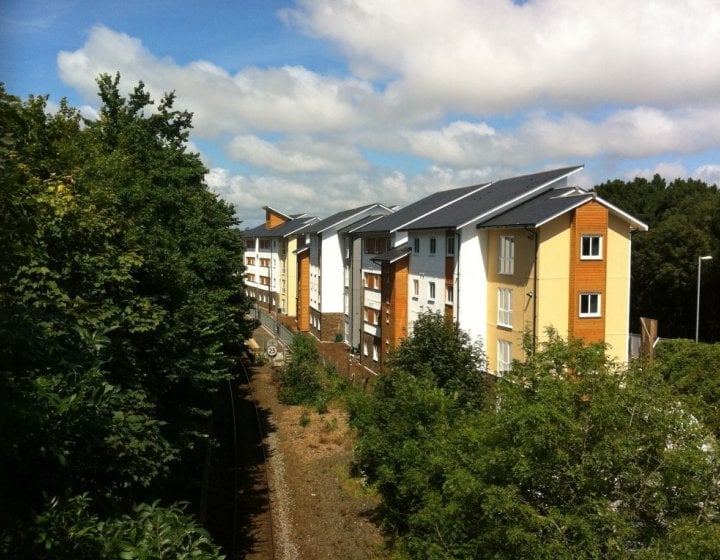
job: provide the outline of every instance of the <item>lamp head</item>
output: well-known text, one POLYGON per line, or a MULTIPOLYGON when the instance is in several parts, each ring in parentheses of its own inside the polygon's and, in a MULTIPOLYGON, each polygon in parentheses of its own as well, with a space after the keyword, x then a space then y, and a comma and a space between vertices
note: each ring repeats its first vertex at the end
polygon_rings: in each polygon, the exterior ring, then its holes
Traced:
POLYGON ((705 256, 700 256, 699 259, 702 260, 712 260, 713 257, 711 255, 707 255, 705 256))

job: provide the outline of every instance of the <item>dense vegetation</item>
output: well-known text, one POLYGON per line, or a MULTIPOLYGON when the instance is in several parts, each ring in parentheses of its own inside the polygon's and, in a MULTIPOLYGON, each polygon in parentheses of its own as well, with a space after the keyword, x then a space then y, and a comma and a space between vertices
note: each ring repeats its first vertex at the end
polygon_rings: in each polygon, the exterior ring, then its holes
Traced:
POLYGON ((344 380, 338 375, 335 365, 330 363, 322 363, 315 338, 306 334, 299 334, 294 337, 290 350, 290 362, 282 369, 278 394, 279 401, 286 404, 314 406, 319 413, 326 413, 330 400, 341 395, 345 386, 344 380))
MULTIPOLYGON (((358 466, 382 495, 381 521, 410 557, 428 559, 537 558, 720 558, 720 471, 715 426, 707 427, 702 400, 717 405, 711 381, 705 390, 682 389, 684 372, 665 365, 677 353, 670 347, 655 367, 619 369, 605 360, 603 347, 565 341, 551 331, 548 342, 493 387, 478 385, 457 357, 476 352, 464 334, 439 316, 424 315, 416 322, 413 336, 401 344, 391 372, 378 378, 375 393, 353 401, 352 419, 359 432, 358 466), (445 345, 454 331, 455 342, 445 345)), ((717 348, 701 345, 704 361, 717 360, 717 348)), ((717 379, 718 369, 706 374, 717 379)))
POLYGON ((197 499, 202 455, 208 443, 208 416, 216 386, 232 374, 238 349, 250 328, 243 318, 248 305, 242 287, 242 246, 232 208, 212 195, 203 183, 205 170, 197 155, 184 150, 192 115, 173 109, 174 96, 166 95, 156 107, 140 83, 127 98, 120 93, 119 77, 101 76, 98 81, 102 106, 98 120, 86 120, 64 102, 56 114, 46 112, 46 98, 33 97, 24 102, 0 89, 0 167, 0 339, 0 432, 3 436, 0 458, 0 556, 23 558, 180 558, 191 551, 200 558, 216 558, 218 550, 175 500, 197 499))
POLYGON ((648 224, 650 231, 634 234, 632 252, 631 330, 639 333, 639 317, 658 318, 660 336, 671 338, 695 338, 698 256, 713 255, 715 260, 703 262, 702 271, 702 308, 700 316, 700 339, 706 341, 720 341, 720 315, 713 310, 720 309, 720 193, 717 188, 696 180, 675 180, 669 184, 657 174, 651 181, 639 177, 629 182, 617 180, 598 185, 596 190, 600 196, 648 224))

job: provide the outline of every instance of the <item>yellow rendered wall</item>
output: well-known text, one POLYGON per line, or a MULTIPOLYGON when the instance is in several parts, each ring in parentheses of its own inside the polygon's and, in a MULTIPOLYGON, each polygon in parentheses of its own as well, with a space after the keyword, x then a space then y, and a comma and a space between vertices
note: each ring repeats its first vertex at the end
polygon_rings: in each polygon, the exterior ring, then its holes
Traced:
POLYGON ((291 317, 295 317, 297 312, 297 259, 294 252, 297 248, 297 239, 293 237, 287 240, 287 248, 284 259, 285 260, 286 280, 287 307, 286 314, 291 317))
POLYGON ((552 327, 563 337, 567 338, 569 330, 568 320, 569 314, 569 304, 568 295, 570 276, 571 214, 565 214, 540 227, 539 232, 538 267, 537 271, 538 277, 536 299, 537 297, 537 341, 547 340, 545 333, 547 327, 552 327))
POLYGON ((512 359, 523 360, 522 336, 524 329, 532 327, 533 301, 528 295, 533 289, 535 243, 532 231, 521 229, 502 229, 498 230, 490 230, 488 234, 487 337, 485 344, 485 350, 488 360, 489 370, 495 372, 497 365, 497 339, 507 340, 512 343, 512 359), (499 256, 500 238, 504 236, 513 236, 515 244, 514 275, 499 274, 499 256), (498 288, 512 288, 512 329, 498 326, 498 288))
POLYGON ((615 216, 610 213, 607 234, 607 275, 605 312, 606 316, 605 329, 605 340, 610 346, 608 355, 623 363, 627 362, 629 307, 629 293, 630 255, 631 247, 629 227, 627 222, 615 216))

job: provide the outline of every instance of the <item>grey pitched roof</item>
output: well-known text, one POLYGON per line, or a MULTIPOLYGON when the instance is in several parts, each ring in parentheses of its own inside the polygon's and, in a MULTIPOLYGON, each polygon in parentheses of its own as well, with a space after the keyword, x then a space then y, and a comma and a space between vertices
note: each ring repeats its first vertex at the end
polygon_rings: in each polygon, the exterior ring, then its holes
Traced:
POLYGON ((476 226, 479 228, 538 227, 567 212, 593 199, 593 194, 573 187, 549 190, 506 211, 484 220, 476 226))
POLYGON ((410 246, 406 244, 401 246, 393 248, 386 252, 377 256, 371 258, 370 260, 377 263, 381 263, 386 262, 393 263, 407 255, 411 252, 410 246))
POLYGON ((430 229, 444 229, 461 227, 475 221, 480 221, 491 213, 509 207, 514 203, 519 203, 524 198, 551 188, 553 184, 580 170, 584 166, 573 166, 516 177, 497 181, 461 200, 455 202, 441 209, 413 222, 403 229, 409 230, 430 229))
POLYGON ((357 230, 357 233, 370 233, 393 232, 402 228, 409 223, 465 197, 478 190, 483 188, 488 185, 485 184, 459 188, 436 192, 426 197, 399 209, 395 212, 369 224, 361 229, 357 230))
POLYGON ((250 229, 241 231, 243 237, 252 238, 285 237, 289 235, 301 233, 304 228, 308 227, 319 220, 317 217, 305 217, 291 220, 272 228, 267 228, 265 223, 250 229))
POLYGON ((315 223, 305 231, 308 233, 320 233, 335 226, 341 225, 364 211, 377 206, 386 208, 378 203, 374 203, 352 209, 342 211, 315 223))
POLYGON ((372 214, 374 215, 367 216, 340 229, 339 228, 338 232, 343 233, 353 233, 362 228, 375 221, 384 217, 386 215, 372 214))

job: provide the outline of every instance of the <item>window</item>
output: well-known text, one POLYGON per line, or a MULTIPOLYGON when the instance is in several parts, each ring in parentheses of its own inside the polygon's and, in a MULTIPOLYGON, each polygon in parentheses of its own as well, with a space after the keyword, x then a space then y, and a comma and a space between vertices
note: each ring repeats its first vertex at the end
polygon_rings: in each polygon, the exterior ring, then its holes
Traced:
POLYGON ((373 273, 364 273, 364 279, 365 287, 370 289, 377 290, 381 290, 381 275, 373 273))
POLYGON ((246 257, 246 265, 250 266, 254 266, 255 264, 255 258, 250 256, 246 257))
POLYGON ((260 258, 260 267, 269 268, 270 266, 270 259, 268 258, 260 258))
POLYGON ((436 254, 436 238, 432 237, 434 238, 430 238, 430 254, 432 255, 436 254))
POLYGON ((413 295, 416 299, 419 295, 419 280, 417 279, 413 279, 413 295))
POLYGON ((597 293, 580 293, 580 302, 579 317, 601 317, 601 294, 597 293))
POLYGON ((512 345, 509 341, 503 340, 498 340, 497 345, 497 373, 500 374, 510 371, 512 364, 512 345))
POLYGON ((454 256, 455 252, 455 238, 451 236, 450 236, 446 238, 446 255, 449 256, 454 256))
POLYGON ((602 259, 602 236, 598 235, 583 235, 581 238, 581 259, 588 260, 597 260, 602 259))
POLYGON ((380 345, 378 342, 374 342, 373 345, 373 361, 378 362, 379 360, 380 349, 380 345))
POLYGON ((385 237, 374 237, 370 238, 365 238, 365 254, 380 254, 386 252, 388 249, 388 245, 389 239, 385 237))
POLYGON ((447 285, 446 288, 446 304, 452 304, 454 301, 454 287, 451 285, 447 285))
POLYGON ((270 278, 267 276, 260 276, 260 284, 263 285, 268 286, 270 283, 270 278))
POLYGON ((512 328, 512 290, 507 288, 498 288, 498 317, 497 322, 499 326, 512 328))
POLYGON ((414 238, 413 243, 413 250, 414 254, 419 254, 420 252, 420 239, 418 238, 414 238))
POLYGON ((429 300, 434 300, 436 296, 435 282, 429 282, 429 300))
POLYGON ((366 340, 364 340, 363 343, 363 354, 366 356, 370 355, 369 354, 368 349, 368 345, 366 340))
POLYGON ((380 312, 372 308, 366 307, 364 309, 364 318, 365 322, 371 325, 378 325, 379 323, 380 312))
POLYGON ((267 250, 271 249, 272 243, 271 245, 271 240, 267 239, 261 239, 259 242, 259 246, 261 250, 267 250))
POLYGON ((514 237, 510 236, 502 236, 500 239, 500 247, 499 270, 500 274, 512 275, 514 272, 514 237))

